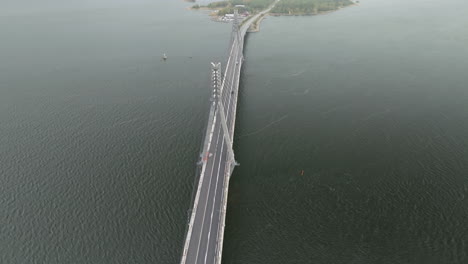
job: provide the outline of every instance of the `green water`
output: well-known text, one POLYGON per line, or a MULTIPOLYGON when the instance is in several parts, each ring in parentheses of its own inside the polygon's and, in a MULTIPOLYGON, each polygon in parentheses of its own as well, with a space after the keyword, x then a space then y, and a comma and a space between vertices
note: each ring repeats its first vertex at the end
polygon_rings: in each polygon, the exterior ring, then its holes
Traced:
MULTIPOLYGON (((468 64, 468 4, 460 0, 437 1, 363 0, 360 4, 327 15, 304 17, 270 17, 262 22, 261 32, 248 35, 236 126, 235 151, 239 163, 231 180, 223 257, 223 263, 409 263, 466 263, 468 259, 468 96, 466 71, 468 64)), ((0 21, 0 263, 179 263, 195 176, 195 169, 208 111, 210 61, 225 61, 230 24, 211 22, 205 13, 186 10, 190 3, 158 0, 40 1, 22 2, 3 0, 0 21), (165 63, 161 59, 162 52, 170 57, 165 63)))

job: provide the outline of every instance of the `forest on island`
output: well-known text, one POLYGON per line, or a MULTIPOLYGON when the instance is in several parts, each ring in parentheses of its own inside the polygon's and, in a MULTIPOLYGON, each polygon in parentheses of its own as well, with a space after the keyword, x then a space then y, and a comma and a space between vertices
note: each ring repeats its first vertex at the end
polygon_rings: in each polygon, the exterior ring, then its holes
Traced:
POLYGON ((280 0, 270 12, 278 14, 317 14, 321 12, 336 10, 342 7, 347 6, 353 4, 353 2, 349 0, 280 0))
POLYGON ((239 12, 243 13, 243 12, 247 11, 251 13, 254 13, 262 10, 265 9, 272 4, 275 0, 230 0, 226 1, 214 2, 207 5, 208 8, 218 9, 219 8, 220 9, 218 13, 220 16, 234 12, 234 7, 237 5, 243 5, 246 7, 244 8, 239 8, 239 12))
MULTIPOLYGON (((322 12, 335 10, 354 3, 350 0, 280 0, 271 11, 271 13, 276 14, 304 15, 315 14, 322 12)), ((239 8, 240 13, 247 11, 251 13, 255 13, 264 9, 271 5, 276 0, 225 0, 227 1, 222 1, 210 3, 206 7, 214 9, 219 9, 218 15, 222 16, 226 14, 233 13, 235 5, 245 5, 245 8, 239 8)))

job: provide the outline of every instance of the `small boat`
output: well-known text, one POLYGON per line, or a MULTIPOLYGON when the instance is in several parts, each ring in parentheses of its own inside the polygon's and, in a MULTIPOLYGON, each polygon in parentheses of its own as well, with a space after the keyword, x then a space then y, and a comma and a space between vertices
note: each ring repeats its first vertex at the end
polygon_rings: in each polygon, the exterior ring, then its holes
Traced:
POLYGON ((167 60, 167 57, 165 53, 164 53, 162 58, 163 60, 167 60))

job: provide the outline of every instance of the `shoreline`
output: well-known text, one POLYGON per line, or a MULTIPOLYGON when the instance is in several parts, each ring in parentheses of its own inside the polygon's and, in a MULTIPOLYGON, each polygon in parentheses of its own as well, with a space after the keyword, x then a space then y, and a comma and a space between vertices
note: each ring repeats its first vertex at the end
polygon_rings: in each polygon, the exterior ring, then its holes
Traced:
POLYGON ((345 6, 340 7, 334 10, 322 11, 315 13, 268 13, 269 15, 274 16, 308 16, 323 15, 331 13, 336 12, 342 9, 358 5, 358 3, 354 2, 352 4, 345 6))
POLYGON ((277 17, 282 16, 310 16, 323 15, 338 11, 341 9, 351 6, 356 5, 354 2, 352 5, 344 6, 346 7, 341 7, 335 10, 332 10, 315 13, 295 13, 291 14, 287 13, 268 13, 261 16, 252 24, 248 31, 248 32, 252 33, 259 32, 260 30, 260 25, 262 21, 267 17, 265 16, 273 16, 277 17))
POLYGON ((265 14, 263 15, 262 15, 254 22, 252 24, 249 28, 247 32, 253 33, 261 31, 260 30, 260 25, 263 19, 264 21, 265 17, 269 14, 265 14))
MULTIPOLYGON (((334 10, 331 10, 314 13, 271 13, 271 12, 264 14, 257 19, 249 28, 248 32, 254 33, 260 31, 260 26, 261 22, 265 19, 267 15, 276 17, 283 16, 310 16, 323 15, 338 11, 344 8, 358 5, 357 1, 352 1, 353 3, 349 5, 340 7, 334 10)), ((219 8, 212 8, 205 6, 199 6, 197 9, 192 6, 187 8, 187 9, 191 10, 210 11, 209 15, 212 21, 226 23, 226 21, 222 21, 218 15, 217 15, 220 10, 219 8)), ((184 0, 188 2, 192 2, 189 0, 184 0)))
POLYGON ((198 11, 210 12, 208 14, 208 16, 212 17, 212 21, 221 22, 223 21, 217 21, 216 18, 213 18, 214 17, 217 17, 217 12, 218 14, 219 9, 206 7, 204 5, 203 7, 201 6, 198 8, 193 8, 193 6, 189 7, 184 8, 187 10, 198 11))

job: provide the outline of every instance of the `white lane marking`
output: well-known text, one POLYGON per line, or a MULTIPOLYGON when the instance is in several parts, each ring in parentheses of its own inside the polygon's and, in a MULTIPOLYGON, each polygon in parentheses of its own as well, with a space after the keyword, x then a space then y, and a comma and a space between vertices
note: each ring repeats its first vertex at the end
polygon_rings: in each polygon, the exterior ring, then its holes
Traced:
MULTIPOLYGON (((196 258, 194 263, 197 263, 198 258, 200 249, 200 244, 203 231, 204 224, 205 220, 207 204, 208 204, 208 200, 211 190, 210 192, 211 187, 210 189, 212 178, 213 173, 214 169, 214 166, 217 155, 214 155, 212 169, 211 168, 210 178, 208 186, 208 192, 206 197, 205 208, 204 206, 203 216, 201 224, 200 235, 199 235, 196 258)), ((220 129, 218 131, 218 135, 216 141, 215 149, 216 150, 218 145, 219 141, 220 129)), ((218 153, 215 151, 215 152, 213 153, 218 153)))
MULTIPOLYGON (((191 235, 193 228, 193 224, 196 212, 194 209, 192 215, 191 220, 189 226, 189 232, 187 236, 186 243, 184 250, 183 258, 182 259, 181 264, 185 264, 186 260, 186 254, 188 250, 188 246, 191 239, 191 235)), ((198 206, 199 197, 202 184, 202 180, 204 176, 204 174, 206 163, 205 163, 203 168, 202 169, 202 175, 199 184, 196 197, 196 205, 193 206, 195 210, 198 206)), ((216 122, 214 121, 212 127, 210 142, 211 144, 211 139, 213 135, 214 129, 216 122)), ((231 47, 230 55, 228 59, 228 65, 233 51, 233 47, 231 47)), ((198 244, 196 258, 198 258, 198 255, 200 244, 198 244)), ((220 94, 222 94, 223 85, 221 85, 221 90, 220 94)), ((214 120, 217 120, 216 119, 216 113, 215 111, 215 116, 214 120)), ((201 231, 203 229, 203 225, 204 223, 202 222, 202 227, 201 231)), ((219 136, 219 130, 218 132, 218 138, 219 136)), ((215 102, 212 103, 215 104, 215 102)))
MULTIPOLYGON (((186 260, 186 255, 188 248, 189 243, 191 239, 191 234, 193 230, 193 224, 195 217, 196 211, 198 204, 200 193, 201 188, 201 184, 203 181, 204 174, 206 167, 207 162, 203 164, 202 170, 197 192, 191 218, 189 225, 189 230, 187 235, 186 242, 184 248, 184 253, 181 262, 181 264, 185 264, 186 260)), ((210 140, 208 143, 208 149, 210 148, 211 144, 212 137, 214 132, 214 128, 216 123, 216 117, 214 117, 214 119, 211 132, 210 133, 210 140)), ((251 24, 251 22, 245 24, 243 29, 242 32, 242 46, 243 44, 244 36, 246 33, 248 27, 247 24, 251 24)), ((222 85, 221 84, 221 89, 223 89, 226 77, 226 74, 225 74, 222 85)), ((228 61, 227 65, 230 65, 229 64, 231 57, 230 55, 228 61)), ((268 12, 271 8, 263 12, 261 13, 264 13, 268 12)), ((231 55, 232 53, 233 45, 231 48, 231 55)), ((227 73, 228 68, 226 66, 226 73, 227 73)), ((227 183, 227 187, 228 189, 229 182, 227 183)), ((197 252, 200 251, 198 247, 197 252)), ((254 18, 256 18, 260 15, 258 15, 254 18)), ((277 0, 275 3, 279 1, 280 0, 277 0)), ((234 117, 235 115, 237 113, 234 113, 234 117)), ((222 235, 221 237, 221 242, 222 240, 222 235)), ((222 246, 221 248, 220 252, 222 250, 222 246)), ((253 20, 249 20, 252 21, 253 23, 253 20)), ((272 7, 274 6, 273 4, 272 7)))
MULTIPOLYGON (((185 264, 187 255, 188 248, 191 240, 191 236, 193 231, 193 225, 195 218, 197 209, 202 185, 204 177, 204 173, 206 169, 207 162, 202 164, 203 165, 199 182, 196 195, 192 213, 191 218, 189 224, 189 228, 186 239, 184 247, 183 255, 182 257, 181 264, 185 264)), ((215 110, 213 118, 213 123, 211 128, 207 150, 211 149, 210 148, 213 135, 216 122, 216 110, 215 110)), ((213 105, 215 105, 215 102, 213 102, 213 105)))
MULTIPOLYGON (((239 65, 237 71, 239 72, 237 76, 237 88, 239 88, 240 83, 240 72, 242 65, 242 61, 243 57, 241 52, 241 56, 239 65)), ((236 119, 236 111, 234 111, 234 117, 230 120, 232 120, 231 130, 232 128, 232 141, 235 139, 233 138, 234 132, 234 127, 236 119)), ((235 97, 235 101, 236 101, 234 105, 238 106, 237 105, 237 101, 238 97, 239 96, 235 97)), ((232 144, 234 143, 232 142, 231 142, 232 144)))
MULTIPOLYGON (((214 205, 215 205, 217 196, 216 196, 220 172, 223 153, 225 140, 222 140, 221 151, 221 155, 218 164, 218 169, 215 188, 215 191, 212 206, 213 204, 213 209, 211 213, 211 216, 209 230, 207 237, 207 244, 209 244, 213 220, 214 205)), ((229 101, 228 105, 227 114, 227 120, 229 123, 229 118, 231 113, 230 109, 231 109, 232 102, 231 97, 232 99, 232 93, 231 93, 234 87, 233 82, 235 80, 235 76, 232 76, 231 81, 230 89, 228 95, 229 99, 225 99, 229 101)), ((209 249, 208 245, 206 248, 205 255, 205 259, 204 263, 206 263, 209 249)), ((239 54, 238 49, 236 49, 235 56, 236 60, 234 61, 237 61, 237 57, 239 54)), ((234 74, 238 71, 235 66, 237 65, 233 65, 234 67, 234 74)), ((224 111, 224 109, 220 109, 220 111, 224 111)), ((225 171, 227 166, 228 165, 225 165, 225 171)), ((218 226, 218 231, 219 229, 219 224, 218 226)), ((229 147, 233 147, 231 146, 226 146, 229 147)), ((220 122, 222 122, 221 119, 220 122)))
MULTIPOLYGON (((226 213, 225 209, 227 201, 227 197, 229 185, 229 177, 225 177, 229 175, 230 174, 225 173, 224 190, 222 198, 223 202, 223 206, 222 210, 223 210, 219 217, 220 220, 218 224, 218 236, 219 240, 216 246, 216 251, 214 252, 217 252, 218 256, 214 255, 214 263, 220 263, 221 261, 222 252, 223 246, 223 240, 225 223, 225 219, 226 213), (216 256, 218 260, 218 262, 216 262, 216 261, 216 256)), ((240 61, 239 65, 236 71, 238 71, 239 73, 237 77, 237 83, 236 87, 240 86, 239 85, 240 76, 240 70, 242 65, 242 61, 240 61)), ((234 133, 234 129, 236 113, 236 110, 233 111, 232 126, 231 124, 232 136, 234 133)), ((233 103, 233 107, 237 105, 237 101, 238 97, 234 97, 235 102, 233 103)), ((241 51, 241 55, 242 57, 242 53, 241 51)), ((226 167, 228 167, 227 165, 226 163, 226 167)))
POLYGON ((233 51, 234 45, 232 45, 229 58, 228 57, 228 61, 226 65, 227 65, 225 72, 225 74, 223 78, 223 81, 221 85, 221 89, 220 94, 222 94, 224 86, 226 75, 228 68, 228 66, 230 62, 231 56, 233 51))
MULTIPOLYGON (((209 238, 211 234, 212 223, 214 206, 216 199, 217 186, 219 178, 220 165, 222 161, 222 155, 224 148, 224 140, 222 140, 221 149, 220 153, 221 153, 218 164, 218 169, 216 181, 215 190, 213 198, 213 209, 211 213, 209 231, 208 229, 207 243, 205 244, 209 244, 209 238)), ((213 163, 213 165, 212 170, 210 175, 210 179, 208 187, 208 193, 204 209, 202 224, 197 251, 196 260, 195 258, 195 263, 197 263, 199 252, 200 245, 203 229, 205 222, 206 212, 208 201, 208 199, 211 193, 211 184, 213 175, 213 171, 215 167, 213 163)), ((220 135, 220 133, 222 128, 221 126, 218 132, 218 136, 216 142, 215 150, 216 150, 219 143, 220 135)), ((231 89, 228 93, 229 101, 229 106, 228 110, 229 112, 231 102, 230 98, 231 98, 232 85, 231 84, 231 89)), ((205 259, 205 264, 206 262, 207 255, 208 249, 208 245, 206 248, 205 259)), ((235 51, 235 55, 237 58, 238 54, 238 49, 236 49, 235 51)), ((218 111, 224 111, 224 109, 218 108, 218 111)), ((228 69, 230 65, 228 63, 227 69, 228 69)), ((213 162, 215 163, 216 157, 213 162)))
MULTIPOLYGON (((223 105, 226 105, 226 102, 229 100, 230 100, 232 89, 233 88, 232 85, 234 80, 233 76, 229 76, 231 77, 227 79, 230 84, 229 89, 230 87, 229 94, 229 98, 228 100, 227 96, 224 96, 223 101, 223 105)), ((237 60, 238 53, 238 49, 235 49, 235 57, 237 60)), ((230 64, 228 64, 226 70, 228 70, 228 68, 232 68, 230 64)), ((236 39, 233 43, 233 47, 234 47, 237 41, 236 39)), ((227 78, 226 75, 225 77, 227 78)), ((224 95, 226 94, 222 94, 224 95)), ((235 73, 235 70, 234 71, 235 73)), ((226 90, 227 92, 227 89, 226 90)))
MULTIPOLYGON (((216 196, 218 181, 219 177, 220 165, 223 155, 224 142, 226 141, 222 140, 221 150, 220 159, 219 158, 220 162, 218 164, 218 168, 216 180, 215 190, 213 198, 213 209, 211 212, 211 218, 209 227, 209 231, 207 237, 207 243, 205 244, 209 244, 209 240, 211 232, 212 223, 213 215, 214 209, 215 211, 214 204, 215 204, 214 201, 216 201, 216 196)), ((205 258, 204 262, 206 263, 208 251, 209 247, 207 245, 205 253, 205 258)), ((223 135, 222 135, 223 137, 225 136, 223 135)))

